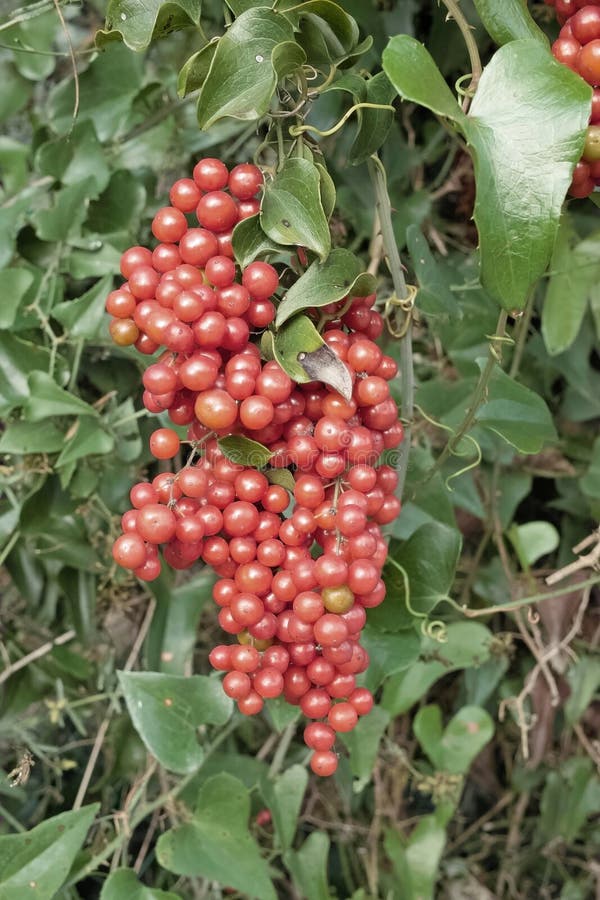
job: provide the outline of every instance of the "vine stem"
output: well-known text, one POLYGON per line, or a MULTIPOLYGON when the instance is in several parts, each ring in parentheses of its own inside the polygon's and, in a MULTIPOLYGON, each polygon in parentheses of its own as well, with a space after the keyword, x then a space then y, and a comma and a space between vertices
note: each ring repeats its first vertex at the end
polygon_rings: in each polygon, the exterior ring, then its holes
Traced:
POLYGON ((508 313, 503 309, 499 316, 495 334, 490 337, 490 341, 487 361, 478 381, 467 413, 462 423, 454 435, 448 442, 432 466, 426 474, 421 484, 427 483, 442 466, 449 456, 454 453, 460 442, 473 425, 477 412, 485 397, 494 368, 499 360, 499 355, 494 345, 495 341, 502 343, 505 339, 506 328, 508 313))
MULTIPOLYGON (((143 804, 137 813, 130 820, 129 830, 118 835, 87 863, 73 874, 65 888, 73 885, 90 875, 104 862, 123 844, 128 840, 139 824, 156 810, 163 807, 177 797, 193 780, 198 774, 202 766, 188 774, 169 790, 165 791, 153 800, 143 804)), ((240 724, 238 719, 234 718, 205 750, 203 764, 240 724)))
MULTIPOLYGON (((373 155, 368 162, 370 176, 375 190, 377 215, 379 219, 385 257, 391 276, 395 294, 401 301, 408 297, 408 291, 392 223, 392 210, 388 190, 385 170, 377 155, 373 155)), ((414 407, 414 381, 412 339, 412 324, 409 320, 407 329, 399 344, 400 356, 400 371, 402 392, 401 403, 401 415, 404 427, 404 439, 400 449, 397 470, 399 481, 397 491, 398 499, 402 498, 406 477, 410 448, 414 407)))
MULTIPOLYGON (((483 71, 481 61, 477 44, 472 32, 472 29, 460 8, 458 0, 442 0, 450 16, 454 19, 462 34, 469 56, 471 67, 471 79, 469 87, 469 94, 474 94, 483 71)), ((463 110, 466 114, 470 101, 469 95, 465 97, 463 104, 463 110)))

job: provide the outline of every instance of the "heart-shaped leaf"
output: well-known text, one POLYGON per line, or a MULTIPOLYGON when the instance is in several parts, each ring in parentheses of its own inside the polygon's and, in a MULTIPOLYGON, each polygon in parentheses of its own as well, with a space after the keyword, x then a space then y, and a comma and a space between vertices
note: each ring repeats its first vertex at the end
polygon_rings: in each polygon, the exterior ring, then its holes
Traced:
POLYGON ((224 773, 208 779, 200 789, 195 812, 190 822, 168 831, 159 838, 157 845, 157 857, 160 865, 172 872, 189 877, 202 877, 239 890, 246 896, 263 900, 276 900, 276 894, 269 875, 269 869, 248 829, 248 819, 250 811, 250 795, 243 783, 231 775, 224 773))
POLYGON ((119 672, 119 679, 133 724, 150 752, 169 770, 182 774, 194 771, 200 766, 204 753, 197 740, 197 730, 200 725, 207 724, 223 725, 231 715, 232 702, 224 693, 218 679, 197 675, 188 678, 151 672, 119 672))
POLYGON ((99 31, 96 37, 97 45, 102 46, 111 40, 121 40, 131 49, 137 51, 144 50, 151 41, 165 36, 174 31, 200 23, 202 0, 147 0, 142 3, 131 0, 110 0, 106 14, 106 29, 99 31))
POLYGON ((348 296, 367 296, 376 290, 376 282, 373 276, 364 272, 363 264, 351 251, 339 248, 332 251, 325 262, 315 261, 287 292, 277 310, 276 324, 279 329, 292 316, 306 309, 317 308, 339 301, 348 296))
POLYGON ((321 200, 320 184, 321 180, 319 171, 310 160, 295 157, 287 159, 282 168, 272 181, 266 183, 260 213, 260 223, 263 230, 270 239, 279 244, 301 246, 313 251, 323 260, 329 254, 331 243, 329 228, 321 200))

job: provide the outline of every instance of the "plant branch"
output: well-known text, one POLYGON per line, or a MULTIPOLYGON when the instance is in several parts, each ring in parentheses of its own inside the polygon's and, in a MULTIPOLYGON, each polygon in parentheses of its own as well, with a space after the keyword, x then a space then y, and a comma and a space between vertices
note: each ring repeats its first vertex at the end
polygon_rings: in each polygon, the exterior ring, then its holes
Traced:
POLYGON ((30 663, 46 655, 56 647, 64 644, 72 640, 76 636, 75 630, 71 629, 51 641, 49 641, 30 653, 13 663, 0 674, 0 684, 4 683, 9 678, 17 671, 25 667, 30 663))
MULTIPOLYGON (((377 156, 373 155, 369 161, 369 173, 374 187, 376 199, 376 214, 379 219, 385 257, 391 275, 394 291, 399 300, 407 299, 409 293, 405 279, 401 260, 393 229, 391 204, 387 188, 387 181, 384 167, 377 156)), ((414 411, 414 381, 412 339, 412 327, 410 319, 407 329, 399 344, 400 354, 400 372, 402 393, 401 402, 401 415, 404 427, 404 439, 400 449, 397 470, 399 480, 397 492, 398 499, 402 498, 408 464, 414 411)))
MULTIPOLYGON (((469 93, 472 97, 476 89, 482 73, 482 65, 476 41, 472 33, 472 29, 460 8, 458 0, 442 0, 448 11, 449 16, 453 18, 461 31, 469 56, 471 67, 471 80, 469 86, 469 93)), ((466 95, 463 104, 463 110, 466 114, 470 101, 470 97, 466 95)))

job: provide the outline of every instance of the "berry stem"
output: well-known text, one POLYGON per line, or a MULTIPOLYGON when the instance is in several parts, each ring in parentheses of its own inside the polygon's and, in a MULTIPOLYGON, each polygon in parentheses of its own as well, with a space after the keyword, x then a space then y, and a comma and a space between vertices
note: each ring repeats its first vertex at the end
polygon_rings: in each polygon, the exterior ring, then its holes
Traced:
MULTIPOLYGON (((385 168, 375 153, 369 160, 369 172, 375 190, 377 214, 379 218, 385 256, 392 279, 395 295, 403 301, 409 296, 392 224, 392 210, 387 187, 385 168)), ((400 372, 402 392, 401 403, 401 415, 404 427, 404 440, 400 447, 397 469, 398 478, 397 497, 402 498, 408 464, 414 408, 414 381, 412 339, 412 325, 409 320, 407 329, 399 344, 400 356, 400 372)))

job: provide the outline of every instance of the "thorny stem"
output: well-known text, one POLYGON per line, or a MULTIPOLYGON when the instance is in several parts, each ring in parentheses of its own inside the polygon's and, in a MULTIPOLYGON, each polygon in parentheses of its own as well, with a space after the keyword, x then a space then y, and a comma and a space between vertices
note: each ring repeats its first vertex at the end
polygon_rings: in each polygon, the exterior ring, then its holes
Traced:
MULTIPOLYGON (((375 190, 376 200, 376 210, 380 224, 386 261, 391 275, 394 291, 399 300, 408 298, 408 291, 400 257, 393 229, 391 204, 387 189, 387 182, 384 167, 377 156, 373 155, 369 161, 369 173, 375 190)), ((401 500, 405 482, 409 456, 414 408, 414 382, 412 340, 412 325, 410 321, 405 334, 400 340, 399 346, 400 354, 400 372, 402 393, 401 400, 401 416, 404 427, 404 440, 400 449, 397 470, 399 481, 396 495, 401 500)))
MULTIPOLYGON (((450 16, 454 19, 462 34, 469 56, 471 67, 471 79, 469 87, 469 94, 473 96, 482 73, 482 65, 476 41, 472 33, 472 29, 460 8, 458 0, 442 0, 447 9, 450 16)), ((465 96, 463 104, 463 112, 467 112, 470 101, 470 96, 465 96)))
POLYGON ((474 422, 478 410, 485 397, 494 369, 499 360, 498 352, 494 346, 496 342, 501 343, 505 338, 506 327, 508 315, 503 309, 499 317, 495 334, 490 337, 490 341, 487 362, 479 378, 468 410, 462 423, 454 435, 448 442, 432 466, 426 474, 421 484, 427 483, 442 466, 450 455, 454 453, 460 442, 470 429, 474 422))

